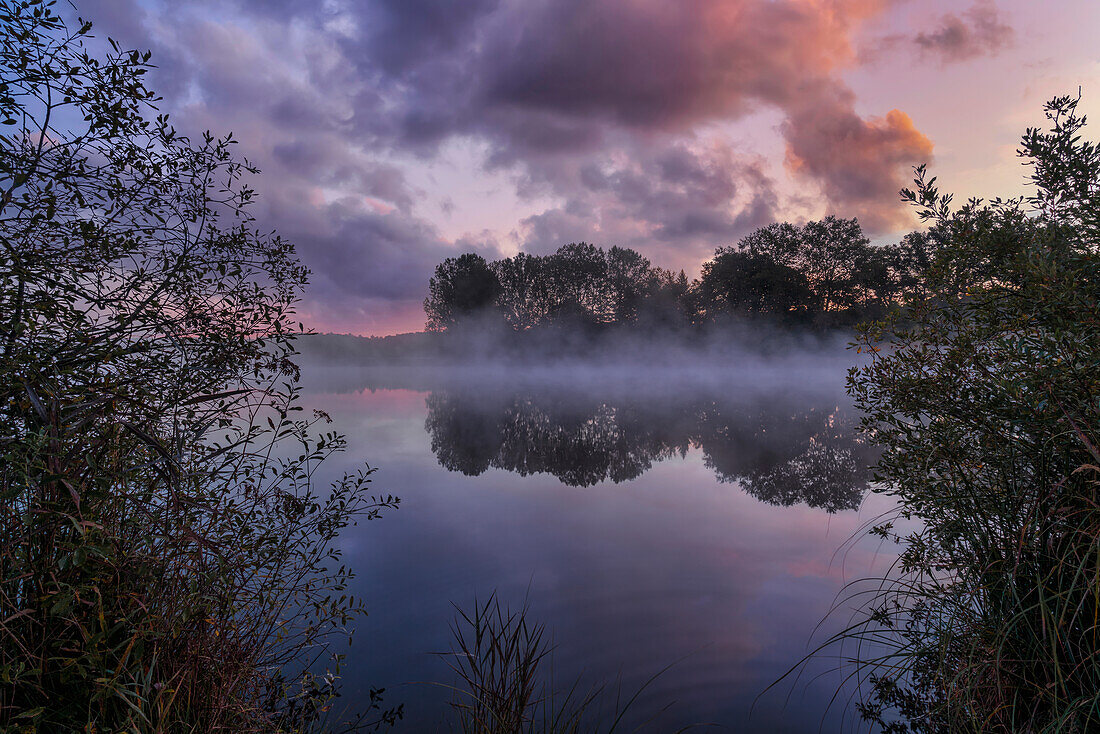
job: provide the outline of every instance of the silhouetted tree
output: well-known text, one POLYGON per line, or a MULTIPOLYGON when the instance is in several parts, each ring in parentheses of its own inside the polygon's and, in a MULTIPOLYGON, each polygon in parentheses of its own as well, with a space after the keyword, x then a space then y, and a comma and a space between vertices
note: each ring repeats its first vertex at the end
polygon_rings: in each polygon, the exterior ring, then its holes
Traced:
POLYGON ((900 243, 883 247, 890 271, 889 280, 892 291, 889 295, 890 300, 896 302, 909 302, 923 296, 926 290, 923 274, 931 265, 935 252, 945 244, 941 231, 934 229, 910 233, 903 237, 900 243))
POLYGON ((608 279, 608 263, 604 252, 593 245, 582 242, 564 245, 547 260, 547 270, 551 293, 551 314, 554 319, 573 319, 592 324, 611 322, 614 315, 614 299, 608 279))
POLYGON ((703 318, 712 321, 729 314, 768 315, 786 319, 798 317, 808 312, 813 295, 807 277, 799 270, 779 262, 770 254, 754 252, 746 249, 720 248, 713 259, 705 263, 698 288, 698 307, 703 318))
POLYGON ((472 253, 467 253, 455 258, 449 258, 439 265, 429 283, 429 295, 424 303, 428 331, 438 331, 446 329, 472 314, 492 308, 496 303, 501 290, 500 283, 496 274, 482 256, 472 253))
POLYGON ((787 223, 778 223, 756 230, 741 241, 738 247, 755 255, 766 254, 778 262, 797 270, 805 276, 812 295, 806 304, 807 310, 815 313, 842 312, 852 309, 861 299, 856 284, 859 279, 858 271, 861 265, 870 265, 872 251, 856 220, 829 216, 822 220, 809 222, 801 227, 787 223))
POLYGON ((550 256, 536 256, 523 253, 485 265, 496 280, 490 283, 477 261, 466 263, 464 268, 456 261, 449 260, 437 269, 425 307, 429 315, 429 329, 447 329, 456 320, 451 316, 460 297, 465 295, 474 305, 471 310, 492 308, 516 331, 567 322, 595 325, 634 321, 642 303, 652 296, 659 287, 657 272, 643 256, 631 249, 613 247, 608 251, 583 242, 565 245, 550 256), (495 295, 491 302, 487 299, 491 290, 495 295))
POLYGON ((930 235, 915 233, 895 246, 872 247, 855 219, 828 217, 799 226, 788 223, 774 223, 750 233, 734 246, 716 249, 714 258, 704 263, 701 278, 689 286, 686 276, 657 268, 634 249, 613 247, 606 251, 585 242, 566 244, 549 256, 522 254, 491 263, 472 253, 447 260, 436 269, 425 305, 429 330, 445 330, 470 313, 493 310, 515 331, 565 324, 595 327, 613 324, 640 324, 642 328, 677 327, 693 323, 720 321, 731 316, 765 316, 774 320, 820 327, 835 327, 884 316, 889 307, 918 297, 920 269, 926 266, 936 243, 930 235))
POLYGON ((644 300, 653 294, 658 285, 657 274, 648 260, 634 250, 617 247, 613 247, 606 253, 607 277, 612 299, 611 308, 612 320, 618 323, 632 322, 637 319, 639 307, 644 300))
POLYGON ((522 331, 539 325, 548 320, 552 307, 549 279, 546 274, 546 262, 544 258, 523 253, 519 253, 513 257, 494 262, 490 266, 497 277, 500 288, 497 300, 497 306, 504 319, 515 331, 522 331))
POLYGON ((875 260, 869 241, 863 234, 856 219, 841 219, 831 215, 822 220, 809 222, 801 228, 800 247, 794 266, 806 274, 816 298, 814 306, 821 311, 828 312, 846 311, 855 307, 861 300, 857 284, 861 276, 861 267, 870 267, 875 260))
POLYGON ((694 311, 689 299, 690 291, 690 284, 683 269, 677 273, 656 267, 653 271, 653 284, 649 291, 638 306, 636 321, 642 328, 651 328, 678 329, 690 324, 694 311))
POLYGON ((927 263, 928 239, 912 234, 903 245, 872 247, 856 220, 831 216, 800 226, 778 222, 752 232, 731 248, 717 249, 715 259, 703 265, 703 276, 688 299, 697 316, 710 321, 725 312, 780 315, 820 326, 848 325, 884 315, 891 304, 901 303, 913 295, 917 271, 927 263))

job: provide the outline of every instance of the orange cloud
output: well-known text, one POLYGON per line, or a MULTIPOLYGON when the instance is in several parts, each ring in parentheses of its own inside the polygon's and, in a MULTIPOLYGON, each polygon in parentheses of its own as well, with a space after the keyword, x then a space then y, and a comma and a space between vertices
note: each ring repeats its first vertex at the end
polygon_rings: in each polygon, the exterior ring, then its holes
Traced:
POLYGON ((784 123, 783 131, 787 141, 786 166, 793 174, 812 179, 819 184, 828 203, 828 213, 857 217, 866 230, 872 233, 886 233, 912 225, 911 214, 899 204, 898 190, 907 182, 905 176, 909 167, 930 161, 933 153, 933 142, 917 129, 910 117, 900 110, 893 109, 883 118, 861 118, 854 110, 854 101, 849 93, 836 91, 811 98, 784 123))
POLYGON ((910 220, 897 195, 911 165, 928 162, 933 146, 904 113, 894 110, 882 118, 863 118, 856 112, 854 94, 837 74, 858 62, 852 39, 862 24, 882 13, 893 0, 699 0, 687 4, 647 0, 608 0, 593 3, 560 0, 529 16, 511 58, 503 49, 494 62, 508 62, 490 73, 490 104, 507 110, 507 116, 481 118, 504 123, 487 134, 497 139, 506 159, 538 167, 540 155, 552 154, 555 171, 563 153, 591 153, 606 145, 612 130, 647 136, 690 133, 709 121, 737 119, 764 105, 783 110, 788 169, 818 184, 829 211, 848 217, 857 216, 870 233, 881 233, 905 226, 910 220), (569 133, 553 135, 544 132, 546 119, 569 133))

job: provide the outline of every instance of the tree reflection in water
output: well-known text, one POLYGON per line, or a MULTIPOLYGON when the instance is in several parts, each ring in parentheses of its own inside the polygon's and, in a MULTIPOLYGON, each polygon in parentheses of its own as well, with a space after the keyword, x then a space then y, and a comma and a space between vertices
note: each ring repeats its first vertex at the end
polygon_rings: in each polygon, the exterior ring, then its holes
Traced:
POLYGON ((786 506, 802 503, 831 512, 857 508, 867 487, 871 450, 854 432, 856 420, 851 411, 837 405, 836 399, 759 395, 749 398, 716 396, 704 393, 635 399, 622 397, 609 400, 560 390, 494 391, 451 389, 434 391, 428 396, 426 426, 434 454, 443 468, 476 476, 493 466, 525 475, 547 472, 570 486, 590 486, 603 481, 624 482, 640 476, 656 462, 699 448, 706 464, 722 482, 738 483, 748 493, 769 504, 786 506))

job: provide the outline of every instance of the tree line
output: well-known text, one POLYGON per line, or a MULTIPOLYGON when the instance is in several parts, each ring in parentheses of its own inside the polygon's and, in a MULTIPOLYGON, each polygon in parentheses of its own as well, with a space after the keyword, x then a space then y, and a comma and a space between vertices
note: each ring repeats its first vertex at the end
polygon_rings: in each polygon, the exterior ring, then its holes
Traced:
POLYGON ((928 233, 914 232, 893 245, 872 246, 856 220, 831 216, 801 225, 777 223, 755 230, 733 246, 717 248, 714 257, 703 264, 700 277, 689 282, 684 271, 675 272, 654 266, 636 250, 616 246, 606 250, 585 242, 564 245, 553 254, 541 256, 524 253, 492 262, 473 252, 447 259, 436 267, 424 305, 428 331, 445 331, 473 318, 493 318, 518 331, 564 323, 592 326, 623 324, 646 327, 700 325, 747 317, 764 318, 793 326, 838 327, 882 317, 892 306, 903 304, 914 296, 920 285, 919 273, 929 264, 933 241, 928 233))

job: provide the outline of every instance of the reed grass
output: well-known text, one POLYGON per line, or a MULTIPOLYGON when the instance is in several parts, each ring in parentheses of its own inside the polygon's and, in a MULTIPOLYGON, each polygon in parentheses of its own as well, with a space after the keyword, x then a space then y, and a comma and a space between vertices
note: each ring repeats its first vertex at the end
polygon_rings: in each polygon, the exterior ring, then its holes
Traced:
MULTIPOLYGON (((604 683, 585 685, 579 676, 566 686, 554 681, 553 649, 545 625, 531 620, 527 601, 516 611, 504 605, 495 592, 482 602, 476 600, 468 611, 456 605, 456 616, 452 626, 452 649, 444 656, 458 682, 447 686, 453 693, 451 705, 456 717, 452 724, 464 734, 610 734, 621 731, 646 731, 673 703, 665 703, 650 715, 639 719, 632 714, 643 703, 650 707, 654 702, 646 697, 652 684, 676 663, 668 665, 651 676, 629 695, 624 694, 621 677, 614 686, 604 683)), ((683 732, 701 725, 677 727, 676 732, 683 732)))

